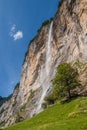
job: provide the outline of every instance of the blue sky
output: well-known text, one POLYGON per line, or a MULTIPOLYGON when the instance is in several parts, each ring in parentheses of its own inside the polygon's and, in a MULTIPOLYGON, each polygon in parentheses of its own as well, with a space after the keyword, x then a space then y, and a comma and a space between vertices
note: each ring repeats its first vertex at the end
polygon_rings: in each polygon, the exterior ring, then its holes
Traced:
POLYGON ((25 53, 27 50, 28 45, 30 40, 36 35, 37 31, 40 27, 42 23, 45 20, 49 19, 52 17, 53 17, 57 10, 58 4, 58 0, 0 0, 0 96, 7 96, 12 93, 13 89, 17 82, 19 82, 20 78, 20 74, 22 65, 24 59, 25 53))

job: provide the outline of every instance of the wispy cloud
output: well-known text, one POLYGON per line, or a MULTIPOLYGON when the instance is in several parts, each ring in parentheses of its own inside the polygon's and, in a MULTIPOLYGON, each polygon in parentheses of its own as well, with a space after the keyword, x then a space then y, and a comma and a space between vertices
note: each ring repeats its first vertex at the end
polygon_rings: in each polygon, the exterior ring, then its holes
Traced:
POLYGON ((11 31, 13 31, 14 32, 16 28, 16 25, 14 23, 11 29, 11 31))
POLYGON ((16 32, 13 36, 13 37, 15 41, 19 39, 23 38, 23 32, 21 31, 16 32))
POLYGON ((16 31, 16 26, 17 25, 13 24, 10 30, 10 33, 9 33, 11 37, 13 37, 16 31))
POLYGON ((15 24, 13 24, 10 30, 10 34, 9 32, 10 36, 11 37, 12 37, 14 41, 18 40, 23 38, 23 32, 19 30, 18 31, 15 24))

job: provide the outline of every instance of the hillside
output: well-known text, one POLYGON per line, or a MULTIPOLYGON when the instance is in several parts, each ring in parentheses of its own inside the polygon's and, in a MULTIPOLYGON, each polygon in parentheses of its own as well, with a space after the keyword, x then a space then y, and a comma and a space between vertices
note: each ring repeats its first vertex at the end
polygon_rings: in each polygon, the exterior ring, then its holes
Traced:
POLYGON ((58 103, 45 110, 45 111, 30 119, 26 120, 23 122, 17 124, 3 130, 87 130, 87 98, 85 97, 81 98, 80 98, 70 101, 72 102, 62 103, 63 104, 58 103))

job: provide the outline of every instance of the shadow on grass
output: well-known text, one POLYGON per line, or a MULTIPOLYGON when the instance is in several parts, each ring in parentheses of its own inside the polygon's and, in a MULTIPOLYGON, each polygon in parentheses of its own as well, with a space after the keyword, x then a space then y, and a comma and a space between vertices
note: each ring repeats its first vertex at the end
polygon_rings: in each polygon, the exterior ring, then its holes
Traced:
POLYGON ((63 104, 71 102, 71 101, 77 99, 75 98, 82 97, 77 94, 75 95, 74 95, 70 98, 63 99, 61 102, 61 104, 63 104))

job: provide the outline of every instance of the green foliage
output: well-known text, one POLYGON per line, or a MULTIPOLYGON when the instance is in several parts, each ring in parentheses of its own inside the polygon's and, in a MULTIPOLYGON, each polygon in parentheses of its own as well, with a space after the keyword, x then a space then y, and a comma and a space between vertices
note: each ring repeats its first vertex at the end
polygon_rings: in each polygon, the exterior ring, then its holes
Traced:
POLYGON ((45 101, 47 104, 48 105, 54 104, 54 98, 52 94, 49 95, 45 97, 45 101))
POLYGON ((32 89, 30 92, 30 98, 33 98, 34 94, 34 91, 32 89))
POLYGON ((34 96, 35 90, 34 92, 31 88, 30 94, 28 98, 28 101, 32 99, 34 96))
POLYGON ((36 116, 33 117, 33 118, 25 120, 25 121, 19 123, 5 129, 3 130, 87 130, 87 97, 82 98, 82 97, 71 101, 71 102, 60 104, 62 103, 57 103, 54 105, 50 107, 36 116), (81 111, 79 110, 84 110, 85 112, 86 113, 82 113, 82 112, 77 114, 77 111, 81 111))
POLYGON ((69 63, 64 63, 60 65, 57 67, 57 72, 55 77, 52 82, 53 84, 53 93, 54 99, 63 98, 68 94, 68 98, 71 98, 71 90, 72 90, 78 86, 80 85, 78 79, 78 75, 79 77, 77 69, 73 68, 69 63))
POLYGON ((75 62, 76 67, 80 68, 85 65, 85 64, 81 62, 78 60, 75 62))
MULTIPOLYGON (((27 101, 28 103, 34 96, 35 90, 34 92, 31 88, 30 94, 27 101)), ((20 112, 25 112, 27 105, 27 103, 26 103, 21 107, 20 112)))
POLYGON ((42 104, 42 108, 45 109, 47 108, 47 102, 43 102, 42 104))

